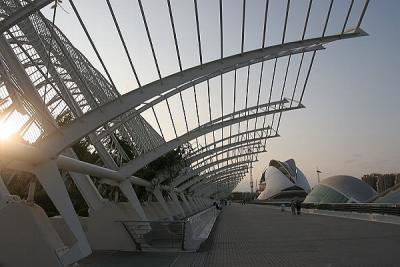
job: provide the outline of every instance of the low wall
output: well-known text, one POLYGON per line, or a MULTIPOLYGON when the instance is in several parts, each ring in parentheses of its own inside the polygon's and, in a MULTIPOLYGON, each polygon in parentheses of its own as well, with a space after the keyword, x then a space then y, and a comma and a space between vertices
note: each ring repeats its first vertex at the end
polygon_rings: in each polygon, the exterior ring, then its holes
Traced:
MULTIPOLYGON (((370 204, 322 204, 318 205, 302 204, 302 211, 303 213, 344 218, 362 220, 373 222, 387 223, 400 225, 400 216, 391 214, 385 213, 385 207, 390 209, 394 214, 399 214, 399 210, 395 210, 394 208, 399 209, 397 204, 371 205, 372 207, 365 207, 370 204), (358 208, 364 212, 351 211, 351 207, 355 207, 356 206, 364 206, 358 208), (373 212, 366 212, 371 209, 373 207, 381 213, 373 212), (339 210, 347 207, 349 210, 347 211, 339 210), (308 208, 310 207, 320 207, 318 208, 308 208), (330 208, 333 210, 329 210, 325 208, 330 208)), ((256 202, 252 202, 252 204, 264 205, 269 208, 280 209, 280 204, 288 204, 286 203, 276 203, 256 202)), ((285 205, 286 207, 289 205, 285 205)))
POLYGON ((353 219, 363 220, 367 221, 384 223, 395 224, 400 225, 400 216, 388 215, 389 214, 367 213, 352 212, 340 211, 322 210, 314 209, 303 209, 302 211, 305 213, 312 214, 339 217, 353 219))
POLYGON ((208 237, 220 212, 213 206, 210 207, 191 216, 186 219, 185 226, 185 233, 184 250, 197 250, 200 246, 208 237))

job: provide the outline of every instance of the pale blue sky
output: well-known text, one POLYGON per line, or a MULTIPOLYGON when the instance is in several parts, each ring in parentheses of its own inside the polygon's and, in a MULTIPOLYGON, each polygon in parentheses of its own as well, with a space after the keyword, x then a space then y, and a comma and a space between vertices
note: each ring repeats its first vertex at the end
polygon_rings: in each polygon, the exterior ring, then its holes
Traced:
MULTIPOLYGON (((340 174, 348 174, 358 177, 371 172, 400 172, 400 142, 398 137, 400 133, 399 81, 400 57, 397 49, 400 39, 399 1, 371 1, 362 26, 371 36, 336 42, 328 45, 327 49, 317 53, 304 101, 307 108, 283 114, 280 131, 281 137, 269 141, 268 153, 263 154, 255 165, 253 176, 258 179, 270 159, 285 160, 293 157, 313 185, 316 181, 315 169, 317 165, 322 171, 322 177, 340 174)), ((104 1, 76 1, 76 4, 120 92, 124 93, 137 87, 104 1)), ((136 1, 119 1, 112 2, 142 84, 150 82, 157 78, 155 68, 136 1)), ((163 77, 179 70, 174 49, 166 2, 161 0, 143 1, 146 14, 163 77)), ((199 64, 193 5, 193 1, 171 0, 184 69, 199 64)), ((199 11, 204 61, 217 59, 220 54, 218 0, 199 0, 199 11)), ((242 1, 224 0, 224 56, 240 52, 242 1)), ((99 65, 66 0, 64 6, 70 15, 59 9, 56 23, 73 43, 101 70, 99 65)), ((261 43, 264 8, 264 0, 247 0, 245 50, 259 48, 261 43)), ((286 1, 272 0, 267 35, 267 45, 279 43, 281 37, 286 1)), ((292 1, 288 26, 287 40, 292 41, 300 38, 308 0, 292 1)), ((321 32, 329 1, 314 1, 313 12, 310 18, 310 28, 305 37, 311 37, 321 32)), ((349 1, 337 0, 333 6, 332 19, 328 27, 327 34, 337 33, 341 27, 349 1)), ((173 138, 173 131, 164 104, 157 107, 163 130, 169 138, 173 138)), ((185 128, 177 99, 171 99, 171 105, 175 106, 174 116, 178 132, 183 133, 185 128)), ((219 89, 212 91, 213 106, 212 117, 219 116, 219 89)), ((232 93, 224 88, 224 115, 231 109, 232 93)), ((354 14, 348 25, 354 25, 364 1, 355 0, 354 14)), ((188 110, 189 128, 197 127, 197 119, 193 110, 188 110)), ((244 90, 246 73, 243 69, 238 78, 238 90, 244 90)), ((198 89, 200 105, 206 101, 204 85, 199 85, 198 89)), ((251 83, 250 101, 255 101, 256 75, 251 83)), ((249 190, 249 182, 246 177, 239 186, 237 190, 249 190)), ((185 93, 184 99, 188 106, 194 107, 192 95, 185 93)), ((199 110, 201 123, 208 118, 208 109, 199 110)), ((278 61, 280 68, 277 80, 281 79, 286 60, 278 61)), ((224 83, 227 88, 232 79, 229 74, 224 77, 224 83)), ((219 79, 211 82, 213 88, 219 88, 219 79)), ((272 68, 271 62, 266 64, 265 73, 272 68)), ((266 97, 268 90, 263 90, 261 97, 266 97)), ((257 64, 252 70, 260 72, 257 64)), ((151 116, 144 114, 153 124, 151 116)), ((295 56, 292 61, 299 62, 295 56)))

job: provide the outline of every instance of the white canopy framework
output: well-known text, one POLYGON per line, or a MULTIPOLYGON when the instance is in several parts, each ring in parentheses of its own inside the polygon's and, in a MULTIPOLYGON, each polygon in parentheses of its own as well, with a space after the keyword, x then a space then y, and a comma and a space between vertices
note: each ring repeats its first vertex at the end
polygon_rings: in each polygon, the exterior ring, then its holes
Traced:
MULTIPOLYGON (((137 87, 123 94, 115 81, 93 38, 96 33, 85 24, 90 15, 82 12, 73 0, 63 4, 71 8, 71 15, 77 19, 102 69, 98 70, 68 39, 57 25, 57 11, 61 3, 48 0, 5 0, 0 2, 0 127, 14 123, 13 137, 0 140, 0 168, 34 173, 76 238, 76 250, 71 249, 71 258, 65 262, 71 262, 88 253, 87 241, 74 210, 63 179, 68 172, 92 212, 103 208, 106 195, 100 188, 114 188, 114 194, 121 194, 143 220, 148 219, 132 185, 145 188, 155 196, 171 219, 171 211, 164 202, 170 198, 161 192, 165 190, 176 204, 181 198, 187 206, 186 197, 225 198, 246 175, 260 154, 267 151, 267 140, 278 136, 283 112, 304 108, 303 102, 312 67, 317 55, 328 43, 367 35, 360 27, 370 1, 363 2, 360 12, 356 13, 354 0, 347 5, 340 5, 330 0, 321 23, 323 30, 315 36, 308 35, 314 3, 310 0, 305 8, 301 38, 288 41, 289 21, 294 12, 291 1, 287 0, 278 44, 270 44, 267 35, 271 30, 271 0, 266 0, 262 6, 264 13, 260 34, 262 42, 255 48, 248 49, 246 43, 253 32, 246 25, 250 18, 247 1, 243 0, 238 8, 242 11, 240 26, 241 37, 238 52, 227 51, 227 28, 237 27, 226 22, 226 1, 218 0, 218 18, 219 40, 215 41, 219 57, 208 60, 205 55, 206 49, 202 17, 199 13, 200 0, 193 0, 193 10, 185 10, 195 21, 195 47, 190 50, 198 59, 196 65, 185 68, 184 40, 192 38, 179 31, 175 1, 166 0, 169 24, 164 26, 171 31, 178 72, 163 76, 163 68, 150 23, 154 18, 141 0, 137 4, 146 38, 140 40, 149 47, 157 78, 147 84, 141 79, 143 65, 135 64, 135 55, 141 51, 134 51, 124 30, 122 19, 110 0, 105 0, 106 11, 112 22, 137 87), (171 177, 159 172, 153 180, 147 180, 135 174, 162 156, 184 146, 190 148, 185 156, 185 166, 177 177, 171 177), (97 162, 88 162, 78 157, 71 148, 86 139, 93 154, 98 156, 97 162), (344 15, 336 34, 327 34, 333 15, 340 7, 344 15), (51 21, 42 13, 41 9, 50 4, 54 5, 51 21), (352 18, 356 25, 348 25, 352 18)), ((0 199, 9 194, 6 183, 0 178, 0 199)), ((185 213, 179 203, 180 212, 185 213)))

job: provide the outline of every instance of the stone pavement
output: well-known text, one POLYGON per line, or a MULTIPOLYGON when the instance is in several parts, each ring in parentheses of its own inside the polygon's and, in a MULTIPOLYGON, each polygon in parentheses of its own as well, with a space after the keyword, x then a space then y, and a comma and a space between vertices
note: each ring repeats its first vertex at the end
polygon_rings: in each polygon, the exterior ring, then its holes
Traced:
POLYGON ((79 267, 142 267, 146 266, 151 267, 164 267, 171 266, 176 260, 181 253, 175 252, 135 252, 113 251, 102 251, 100 252, 95 252, 88 257, 79 262, 79 267))
POLYGON ((303 214, 299 216, 292 216, 289 211, 283 212, 267 206, 257 205, 247 205, 233 204, 232 206, 226 207, 220 216, 209 238, 203 245, 198 253, 188 253, 180 254, 171 266, 177 267, 186 266, 319 266, 335 267, 333 266, 380 266, 400 266, 400 226, 380 223, 308 214, 303 214))
POLYGON ((210 236, 197 253, 189 253, 167 252, 163 253, 153 252, 98 252, 78 263, 82 267, 124 267, 137 266, 166 267, 188 267, 213 266, 217 267, 230 266, 272 266, 276 267, 287 266, 324 266, 328 267, 345 266, 373 267, 400 266, 400 226, 396 225, 318 215, 304 214, 297 216, 291 216, 290 211, 282 212, 277 209, 262 205, 247 205, 233 204, 224 209, 217 221, 210 236))

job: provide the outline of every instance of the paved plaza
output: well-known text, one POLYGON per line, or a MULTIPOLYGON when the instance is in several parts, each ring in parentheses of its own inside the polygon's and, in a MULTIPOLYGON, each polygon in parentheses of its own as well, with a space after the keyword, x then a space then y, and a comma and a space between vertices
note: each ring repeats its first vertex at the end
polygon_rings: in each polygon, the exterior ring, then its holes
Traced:
POLYGON ((297 216, 292 216, 289 211, 283 212, 267 206, 234 204, 225 208, 221 214, 209 238, 202 246, 198 253, 127 253, 119 252, 112 254, 97 254, 82 261, 81 266, 171 266, 177 267, 186 266, 328 266, 400 266, 398 251, 400 244, 400 226, 395 225, 316 215, 304 214, 297 216))

